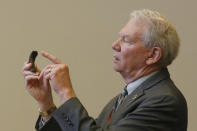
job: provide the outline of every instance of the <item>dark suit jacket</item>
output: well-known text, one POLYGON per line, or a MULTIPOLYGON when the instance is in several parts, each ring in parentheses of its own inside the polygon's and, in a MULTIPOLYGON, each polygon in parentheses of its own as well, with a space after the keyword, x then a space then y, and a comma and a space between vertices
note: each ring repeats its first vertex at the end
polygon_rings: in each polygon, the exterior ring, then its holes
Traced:
POLYGON ((87 112, 83 106, 77 98, 72 98, 66 102, 59 108, 55 111, 52 118, 40 129, 38 129, 40 118, 40 116, 38 120, 36 125, 36 129, 40 131, 103 131, 187 131, 187 106, 186 101, 184 97, 181 93, 176 87, 171 79, 167 69, 165 68, 160 71, 144 82, 133 92, 129 95, 126 98, 116 112, 113 113, 110 121, 107 122, 107 119, 115 103, 118 96, 112 99, 105 107, 101 113, 96 120, 89 116, 87 112))

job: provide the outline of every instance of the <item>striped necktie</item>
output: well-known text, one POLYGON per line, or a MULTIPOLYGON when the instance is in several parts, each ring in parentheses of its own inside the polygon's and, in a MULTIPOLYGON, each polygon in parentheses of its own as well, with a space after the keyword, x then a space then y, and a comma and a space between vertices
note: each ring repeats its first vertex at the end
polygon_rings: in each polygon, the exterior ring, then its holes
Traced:
POLYGON ((128 94, 127 87, 125 87, 122 92, 119 96, 118 99, 117 99, 115 104, 109 115, 107 119, 107 122, 109 122, 112 116, 113 112, 115 112, 117 110, 118 106, 120 106, 124 99, 128 94))
POLYGON ((115 112, 124 100, 125 98, 128 94, 127 87, 125 87, 122 92, 118 98, 118 99, 115 105, 115 110, 114 110, 115 112))
POLYGON ((107 121, 108 123, 111 119, 113 112, 115 112, 118 108, 118 106, 120 106, 122 102, 123 102, 125 98, 128 94, 127 87, 125 87, 122 92, 119 96, 118 99, 117 99, 115 104, 109 115, 107 119, 107 121))

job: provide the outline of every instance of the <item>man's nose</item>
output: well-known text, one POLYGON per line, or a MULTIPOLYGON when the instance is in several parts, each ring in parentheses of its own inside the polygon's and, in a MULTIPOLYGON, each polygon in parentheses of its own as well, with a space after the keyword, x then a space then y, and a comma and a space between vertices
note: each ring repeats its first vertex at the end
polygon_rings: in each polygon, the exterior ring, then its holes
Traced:
POLYGON ((119 52, 120 51, 121 51, 120 43, 120 39, 116 40, 112 45, 112 49, 119 52))

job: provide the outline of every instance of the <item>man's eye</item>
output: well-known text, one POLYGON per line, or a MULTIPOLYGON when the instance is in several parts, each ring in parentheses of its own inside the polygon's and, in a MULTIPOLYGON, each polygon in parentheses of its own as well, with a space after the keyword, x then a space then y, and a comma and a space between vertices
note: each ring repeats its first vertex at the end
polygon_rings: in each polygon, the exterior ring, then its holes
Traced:
POLYGON ((124 38, 123 39, 124 42, 128 42, 128 39, 124 38))
POLYGON ((126 39, 124 39, 124 42, 127 43, 132 44, 132 42, 130 40, 126 39))
POLYGON ((126 39, 125 38, 124 42, 129 43, 130 41, 126 39))

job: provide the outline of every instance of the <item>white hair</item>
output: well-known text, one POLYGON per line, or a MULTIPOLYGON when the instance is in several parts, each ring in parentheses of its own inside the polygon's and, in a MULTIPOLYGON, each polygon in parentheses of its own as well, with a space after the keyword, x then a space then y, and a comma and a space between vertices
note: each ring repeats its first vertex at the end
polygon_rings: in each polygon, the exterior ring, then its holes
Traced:
POLYGON ((159 13, 155 11, 153 11, 146 9, 142 9, 144 10, 137 10, 132 12, 130 16, 131 16, 131 19, 133 19, 137 21, 137 22, 141 22, 146 24, 146 30, 142 39, 146 47, 150 48, 153 47, 160 47, 162 50, 162 56, 160 60, 159 59, 159 64, 163 67, 165 67, 172 63, 172 62, 176 57, 178 53, 180 42, 179 36, 178 35, 173 25, 169 23, 167 19, 159 13))

